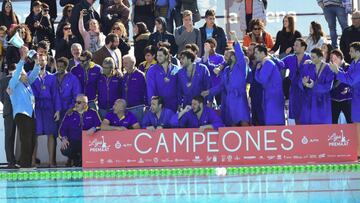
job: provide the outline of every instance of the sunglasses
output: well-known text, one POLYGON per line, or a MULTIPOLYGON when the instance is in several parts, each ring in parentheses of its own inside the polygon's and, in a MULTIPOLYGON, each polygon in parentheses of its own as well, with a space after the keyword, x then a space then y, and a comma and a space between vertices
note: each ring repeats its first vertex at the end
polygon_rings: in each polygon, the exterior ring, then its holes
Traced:
POLYGON ((120 28, 118 27, 114 27, 113 30, 120 30, 120 28))
POLYGON ((72 12, 72 9, 70 9, 67 11, 68 13, 72 12))
POLYGON ((49 12, 51 10, 47 9, 42 10, 45 12, 49 12))
POLYGON ((261 30, 263 28, 255 27, 257 28, 253 28, 253 30, 261 30))
POLYGON ((65 27, 62 29, 66 30, 70 30, 72 28, 70 27, 65 27))
POLYGON ((83 101, 76 101, 76 105, 77 104, 85 103, 83 101))

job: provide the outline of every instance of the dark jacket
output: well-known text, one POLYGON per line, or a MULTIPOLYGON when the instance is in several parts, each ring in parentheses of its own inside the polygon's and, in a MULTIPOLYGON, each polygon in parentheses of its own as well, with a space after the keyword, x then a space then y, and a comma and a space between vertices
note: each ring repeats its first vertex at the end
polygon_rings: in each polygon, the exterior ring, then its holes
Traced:
POLYGON ((69 59, 72 58, 71 49, 72 44, 74 43, 78 43, 79 41, 74 35, 73 37, 68 40, 69 41, 64 40, 64 38, 58 37, 60 38, 56 38, 55 43, 56 44, 55 49, 56 53, 55 57, 56 59, 61 57, 65 57, 69 59))
POLYGON ((352 62, 351 58, 349 54, 350 46, 351 43, 354 42, 360 41, 360 27, 358 28, 353 27, 355 26, 350 26, 346 28, 345 28, 340 39, 340 48, 344 55, 344 58, 346 62, 350 64, 352 62))
POLYGON ((38 16, 34 16, 34 13, 31 13, 26 19, 25 24, 27 24, 32 34, 33 39, 33 41, 36 36, 36 41, 39 42, 43 40, 48 40, 46 41, 50 42, 51 48, 54 48, 54 44, 55 34, 54 29, 50 20, 47 16, 42 16, 41 14, 38 16), (34 23, 37 21, 41 22, 40 23, 40 26, 37 28, 34 27, 34 23))
MULTIPOLYGON (((49 15, 50 13, 52 23, 54 23, 57 17, 57 3, 56 5, 57 1, 55 0, 39 0, 40 2, 45 3, 49 6, 49 15)), ((31 0, 30 12, 32 11, 32 7, 33 3, 35 0, 31 0)))
POLYGON ((173 56, 177 54, 178 49, 177 45, 175 41, 174 35, 166 31, 167 30, 167 26, 166 21, 162 16, 161 18, 162 21, 161 21, 163 28, 164 31, 165 29, 165 32, 159 32, 157 31, 153 33, 150 35, 148 45, 153 45, 154 47, 158 47, 157 45, 160 41, 163 42, 168 42, 171 44, 170 51, 173 56))
MULTIPOLYGON (((224 31, 223 28, 214 25, 214 29, 212 34, 212 38, 214 38, 217 42, 216 54, 217 53, 224 55, 225 49, 227 45, 227 39, 224 31)), ((207 38, 206 37, 206 24, 200 28, 200 29, 202 45, 201 47, 198 47, 202 50, 201 53, 204 53, 203 48, 204 50, 204 46, 203 46, 207 38)))
POLYGON ((72 33, 79 39, 81 44, 84 46, 81 34, 80 33, 78 27, 78 23, 80 16, 80 11, 84 9, 86 9, 88 10, 87 15, 84 15, 83 20, 85 24, 85 26, 90 19, 96 19, 99 23, 100 21, 100 17, 99 15, 93 7, 85 0, 81 0, 81 2, 75 5, 72 11, 72 13, 70 19, 72 33))
POLYGON ((60 6, 64 7, 66 4, 71 4, 75 5, 79 3, 80 3, 81 0, 60 0, 60 6))
POLYGON ((142 62, 145 60, 144 51, 145 48, 148 44, 150 33, 144 33, 142 34, 141 34, 134 36, 134 53, 136 60, 136 66, 137 66, 142 62))
POLYGON ((0 13, 0 26, 4 25, 5 27, 6 25, 7 29, 9 29, 12 23, 13 24, 18 24, 21 22, 18 19, 17 15, 15 13, 15 17, 17 22, 13 22, 12 16, 7 16, 5 13, 1 12, 0 13))
POLYGON ((12 76, 10 75, 8 75, 0 80, 0 100, 3 105, 3 117, 5 117, 8 115, 12 115, 13 112, 10 97, 6 91, 10 80, 12 76))

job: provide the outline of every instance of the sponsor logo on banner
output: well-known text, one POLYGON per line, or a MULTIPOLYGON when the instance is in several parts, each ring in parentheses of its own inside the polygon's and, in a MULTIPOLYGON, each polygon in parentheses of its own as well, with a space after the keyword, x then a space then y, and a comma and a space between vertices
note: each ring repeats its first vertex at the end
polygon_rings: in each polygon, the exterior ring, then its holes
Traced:
POLYGON ((106 145, 108 144, 105 142, 104 136, 101 136, 101 139, 99 140, 96 138, 93 140, 89 142, 89 151, 92 152, 108 152, 110 149, 110 145, 106 145))
POLYGON ((328 139, 329 143, 329 146, 334 147, 341 147, 348 146, 349 144, 349 140, 344 134, 343 130, 341 130, 339 134, 335 133, 335 132, 331 135, 330 135, 328 139))

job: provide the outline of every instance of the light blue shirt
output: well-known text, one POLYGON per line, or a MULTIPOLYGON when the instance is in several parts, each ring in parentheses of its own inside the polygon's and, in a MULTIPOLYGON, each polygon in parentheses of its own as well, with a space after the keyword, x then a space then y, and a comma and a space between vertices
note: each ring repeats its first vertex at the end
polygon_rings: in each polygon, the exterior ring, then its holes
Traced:
POLYGON ((206 39, 208 39, 212 38, 212 36, 214 29, 212 28, 206 28, 208 27, 205 28, 206 34, 206 39))
POLYGON ((35 101, 33 93, 31 88, 31 84, 34 82, 38 75, 40 71, 40 66, 37 64, 35 65, 33 70, 29 76, 28 77, 28 83, 24 84, 20 79, 23 68, 25 62, 24 60, 20 60, 17 65, 16 68, 15 73, 14 71, 13 76, 9 82, 10 96, 11 101, 13 109, 13 115, 14 117, 19 113, 32 117, 35 105, 35 101))

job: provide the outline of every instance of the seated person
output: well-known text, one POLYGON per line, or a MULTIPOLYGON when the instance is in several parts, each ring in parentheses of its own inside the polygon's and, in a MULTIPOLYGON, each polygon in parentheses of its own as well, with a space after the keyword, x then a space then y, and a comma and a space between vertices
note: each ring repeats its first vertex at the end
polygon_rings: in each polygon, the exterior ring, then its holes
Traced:
POLYGON ((80 93, 76 98, 75 108, 69 109, 64 118, 60 126, 59 131, 59 136, 61 140, 61 153, 69 158, 67 166, 71 166, 73 165, 81 167, 82 149, 82 131, 86 130, 88 135, 91 135, 99 128, 101 123, 100 118, 96 111, 88 107, 88 97, 80 93))
POLYGON ((152 131, 156 129, 170 128, 171 126, 170 122, 172 117, 173 117, 174 113, 171 109, 164 108, 164 101, 162 97, 158 96, 153 96, 151 99, 151 103, 150 110, 145 115, 142 122, 142 128, 145 128, 152 131))
POLYGON ((101 126, 101 130, 117 130, 136 129, 140 129, 140 125, 136 118, 134 114, 129 111, 126 110, 127 104, 125 100, 123 99, 117 99, 114 104, 113 107, 113 111, 107 114, 102 122, 101 126))
POLYGON ((213 129, 217 130, 220 127, 224 127, 224 125, 221 119, 216 113, 214 110, 204 105, 204 98, 201 96, 196 96, 192 99, 191 106, 187 105, 177 116, 177 123, 173 121, 175 116, 175 121, 176 119, 176 115, 172 118, 172 124, 175 125, 179 126, 181 128, 199 128, 199 131, 203 131, 207 129, 213 129))

